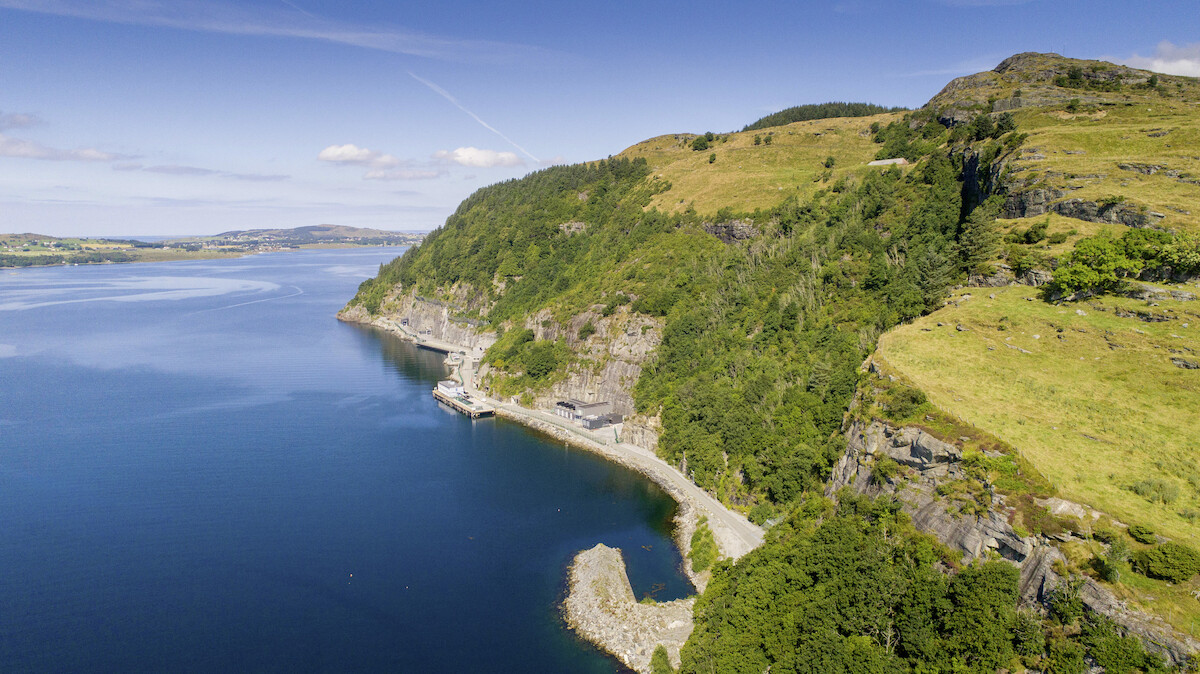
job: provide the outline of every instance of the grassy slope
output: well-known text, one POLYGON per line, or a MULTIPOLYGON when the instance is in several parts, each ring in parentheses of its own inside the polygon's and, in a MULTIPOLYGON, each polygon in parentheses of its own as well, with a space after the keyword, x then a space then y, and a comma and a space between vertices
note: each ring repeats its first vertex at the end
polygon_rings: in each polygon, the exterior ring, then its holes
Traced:
POLYGON ((993 291, 971 289, 972 297, 882 336, 877 356, 923 389, 935 405, 1011 443, 1068 497, 1092 505, 1124 521, 1149 524, 1166 535, 1200 546, 1200 521, 1191 524, 1179 512, 1200 507, 1200 374, 1174 366, 1172 356, 1200 360, 1200 304, 1168 301, 1155 308, 1140 300, 1106 298, 1076 305, 1054 306, 1034 299, 1032 288, 1010 287, 993 291), (1126 487, 1146 478, 1160 478, 1178 485, 1181 496, 1173 505, 1152 504, 1126 487), (1156 324, 1116 316, 1115 308, 1166 313, 1174 319, 1156 324))
POLYGON ((1122 196, 1128 202, 1166 215, 1161 227, 1186 231, 1200 231, 1200 184, 1190 184, 1185 180, 1200 181, 1200 104, 1140 97, 1134 102, 1101 108, 1091 113, 1070 114, 1060 109, 1022 110, 1015 115, 1020 131, 1031 134, 1024 145, 1028 158, 1040 153, 1045 159, 1023 159, 1013 163, 1014 177, 1025 180, 1036 175, 1047 179, 1047 185, 1069 190, 1068 197, 1094 201, 1110 196, 1122 196), (1153 164, 1182 172, 1179 178, 1168 177, 1164 172, 1148 175, 1117 168, 1121 163, 1153 164), (1150 134, 1169 131, 1166 135, 1155 137, 1150 134))
POLYGON ((868 117, 826 119, 801 122, 765 130, 723 134, 705 151, 693 151, 689 145, 695 135, 681 134, 660 136, 637 144, 625 150, 621 156, 646 158, 653 171, 649 179, 670 181, 671 189, 655 197, 648 207, 671 213, 684 212, 689 206, 702 214, 712 214, 722 208, 745 211, 772 207, 791 194, 799 195, 802 201, 846 175, 866 171, 865 164, 875 158, 880 146, 872 141, 869 128, 874 121, 884 125, 901 117, 901 112, 868 117), (828 181, 819 180, 825 172, 824 162, 831 155, 837 160, 828 181), (764 138, 773 131, 772 144, 754 146, 754 135, 764 138), (708 163, 711 153, 717 156, 715 163, 708 163))

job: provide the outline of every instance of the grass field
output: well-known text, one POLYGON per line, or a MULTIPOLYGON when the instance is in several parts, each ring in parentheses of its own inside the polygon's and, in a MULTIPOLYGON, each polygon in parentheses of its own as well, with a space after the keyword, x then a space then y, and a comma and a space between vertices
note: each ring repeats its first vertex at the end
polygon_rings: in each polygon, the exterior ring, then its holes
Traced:
POLYGON ((739 212, 774 206, 793 193, 804 199, 821 188, 829 187, 845 175, 886 168, 866 167, 881 147, 872 141, 869 128, 874 121, 885 125, 901 117, 903 113, 890 113, 870 117, 825 119, 801 122, 765 130, 719 134, 708 150, 696 151, 689 146, 696 134, 678 134, 655 137, 626 149, 621 156, 646 158, 653 172, 651 178, 669 181, 673 188, 656 196, 649 207, 673 213, 692 207, 704 216, 727 207, 739 212), (753 144, 756 135, 763 139, 771 136, 771 143, 753 144), (826 169, 825 160, 831 156, 835 158, 834 167, 826 169), (716 155, 716 160, 710 163, 710 155, 716 155))
POLYGON ((1008 442, 1059 488, 1064 497, 1091 505, 1125 522, 1145 524, 1170 537, 1200 548, 1200 370, 1181 369, 1171 359, 1200 363, 1200 302, 1161 301, 1158 306, 1127 298, 1109 298, 1057 306, 1035 299, 1036 290, 1022 286, 997 289, 970 289, 970 299, 960 292, 945 309, 883 335, 876 356, 925 391, 934 405, 1008 442), (1176 493, 1169 503, 1154 502, 1130 489, 1147 481, 1160 480, 1176 493), (1169 318, 1161 323, 1116 315, 1118 310, 1169 318))
MULTIPOLYGON (((1158 301, 1156 307, 1145 301, 1126 298, 1105 298, 1057 306, 1042 302, 1033 288, 1019 286, 996 289, 976 288, 956 293, 948 307, 883 335, 875 359, 922 389, 935 407, 1011 445, 1057 487, 1062 497, 1090 505, 1127 524, 1138 523, 1193 547, 1200 547, 1200 370, 1183 369, 1171 361, 1175 358, 1200 364, 1200 301, 1158 301), (1174 494, 1169 503, 1141 496, 1130 487, 1158 483, 1174 494), (1160 323, 1116 315, 1117 311, 1168 318, 1160 323)), ((1119 583, 1107 584, 1119 597, 1158 615, 1183 632, 1200 638, 1200 577, 1176 586, 1125 570, 1119 583)), ((1072 543, 1087 548, 1068 553, 1074 567, 1087 571, 1090 558, 1102 551, 1095 540, 1072 543)), ((1200 287, 1177 288, 1200 294, 1200 287)))
POLYGON ((1164 214, 1161 227, 1183 231, 1200 231, 1200 129, 1200 104, 1168 100, 1140 100, 1106 107, 1091 113, 1070 114, 1058 109, 1021 110, 1015 115, 1019 131, 1030 134, 1023 146, 1023 158, 1011 164, 1014 178, 1043 179, 1047 185, 1069 190, 1068 197, 1096 201, 1109 197, 1123 198, 1126 203, 1164 214), (1152 176, 1120 168, 1120 163, 1159 167, 1152 176))

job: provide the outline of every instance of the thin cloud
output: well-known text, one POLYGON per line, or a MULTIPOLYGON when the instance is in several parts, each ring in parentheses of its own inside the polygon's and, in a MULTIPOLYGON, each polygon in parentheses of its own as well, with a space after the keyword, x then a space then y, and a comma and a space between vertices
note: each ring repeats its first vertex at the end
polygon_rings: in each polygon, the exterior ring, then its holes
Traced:
POLYGON ((257 182, 276 182, 289 180, 291 176, 283 174, 223 173, 222 176, 235 180, 257 182))
POLYGON ((484 121, 477 115, 465 107, 451 94, 436 84, 428 80, 424 79, 409 71, 408 74, 413 78, 444 98, 468 115, 485 128, 501 138, 530 158, 536 163, 540 163, 539 159, 512 140, 504 134, 484 121))
POLYGON ((220 172, 214 170, 191 166, 173 165, 158 165, 142 168, 143 171, 148 172, 182 176, 206 176, 216 174, 220 172))
POLYGON ((914 71, 898 75, 904 77, 949 76, 957 76, 973 74, 993 69, 1004 57, 990 55, 973 58, 942 68, 914 71))
POLYGON ((112 165, 113 170, 127 172, 137 171, 177 176, 192 176, 203 177, 214 176, 233 180, 263 182, 268 181, 280 181, 289 180, 291 176, 280 174, 269 174, 241 173, 182 165, 158 165, 146 166, 137 162, 119 162, 112 165))
POLYGON ((427 180, 439 178, 445 174, 441 171, 431 170, 407 169, 395 169, 391 170, 373 170, 369 171, 364 175, 364 179, 369 180, 395 181, 400 180, 408 181, 417 180, 427 180))
POLYGON ((331 145, 322 150, 318 155, 318 160, 333 163, 368 166, 377 169, 391 168, 399 165, 400 161, 396 157, 352 144, 331 145))
POLYGON ((937 0, 937 3, 954 7, 997 7, 1027 4, 1034 0, 937 0))
POLYGON ((442 150, 434 153, 433 158, 440 161, 453 163, 463 166, 481 168, 522 166, 526 162, 513 152, 502 152, 472 147, 461 147, 451 151, 442 150))
POLYGON ((414 166, 414 162, 399 159, 395 156, 352 144, 329 145, 318 154, 318 160, 340 165, 365 167, 369 169, 362 177, 366 180, 397 181, 402 180, 426 180, 438 178, 444 175, 444 171, 428 169, 419 165, 414 166))
POLYGON ((5 114, 0 114, 0 131, 8 129, 21 128, 25 128, 38 125, 42 120, 35 115, 26 113, 7 113, 5 114))
POLYGON ((0 8, 120 24, 161 27, 193 31, 240 35, 283 37, 331 42, 362 48, 456 62, 503 62, 544 60, 551 53, 547 50, 523 45, 489 41, 466 40, 432 35, 401 29, 340 23, 318 17, 285 0, 278 8, 262 7, 246 7, 231 3, 200 2, 196 0, 174 0, 170 3, 141 0, 0 0, 0 8))
POLYGON ((9 137, 0 133, 0 156, 17 158, 56 161, 70 161, 103 162, 125 158, 121 155, 104 152, 93 148, 87 148, 72 150, 65 150, 51 147, 31 141, 9 137))
POLYGON ((1196 77, 1200 77, 1200 42, 1177 46, 1168 41, 1163 41, 1157 45, 1153 56, 1144 57, 1136 54, 1126 59, 1113 59, 1120 63, 1133 67, 1166 74, 1196 77))

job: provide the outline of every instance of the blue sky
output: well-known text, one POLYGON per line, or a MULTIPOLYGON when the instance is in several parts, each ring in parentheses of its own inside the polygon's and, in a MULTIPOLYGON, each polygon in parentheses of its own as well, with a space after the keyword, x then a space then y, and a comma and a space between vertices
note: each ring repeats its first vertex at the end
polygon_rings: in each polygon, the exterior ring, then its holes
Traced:
POLYGON ((329 0, 0 0, 0 230, 61 235, 171 235, 330 223, 398 230, 432 230, 474 189, 555 163, 604 158, 646 138, 666 133, 735 130, 761 116, 795 104, 847 100, 919 107, 953 77, 992 68, 1005 57, 1021 51, 1053 51, 1080 58, 1100 58, 1200 77, 1200 15, 1193 0, 1156 2, 1043 0, 843 0, 839 2, 605 2, 337 2, 329 0))

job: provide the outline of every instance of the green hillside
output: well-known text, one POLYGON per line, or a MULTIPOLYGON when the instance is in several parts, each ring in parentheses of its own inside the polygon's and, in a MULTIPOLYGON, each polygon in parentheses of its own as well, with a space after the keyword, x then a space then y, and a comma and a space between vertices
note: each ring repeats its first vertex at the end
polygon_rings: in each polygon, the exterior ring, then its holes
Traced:
MULTIPOLYGON (((1152 670, 1160 663, 1102 619, 1014 614, 1015 577, 987 565, 949 581, 936 569, 956 566, 954 556, 911 530, 891 505, 843 500, 836 513, 820 495, 833 463, 843 454, 842 422, 860 384, 859 367, 885 333, 883 358, 923 389, 935 405, 1016 446, 1061 493, 1194 546, 1197 502, 1184 467, 1196 465, 1191 376, 1161 350, 1190 349, 1186 328, 1118 319, 1115 311, 1147 311, 1133 300, 1097 299, 1076 309, 1044 303, 1063 294, 1110 290, 1143 268, 1165 277, 1200 269, 1196 146, 1197 81, 1051 55, 1025 55, 1006 60, 997 70, 954 81, 918 111, 809 121, 732 134, 674 134, 643 141, 610 160, 547 169, 478 191, 423 242, 364 283, 351 303, 385 315, 403 292, 451 303, 460 315, 501 333, 488 354, 494 385, 508 393, 543 390, 573 371, 601 371, 603 357, 572 348, 575 339, 539 340, 533 327, 566 326, 574 319, 629 311, 662 321, 661 344, 632 391, 640 415, 661 419, 658 455, 756 522, 779 521, 765 546, 735 566, 721 565, 697 610, 697 629, 684 654, 684 671, 857 671, 855 663, 872 663, 870 671, 989 671, 1025 666, 1079 672, 1085 655, 1117 671, 1152 670), (998 264, 1014 275, 1072 278, 1075 285, 1028 299, 1014 288, 944 310, 945 297, 973 273, 989 277, 998 264), (907 580, 870 572, 851 577, 835 571, 842 557, 893 560, 907 580), (1170 504, 1153 498, 1155 479, 1179 491, 1170 504), (998 344, 1039 334, 1028 354, 998 344), (870 160, 904 158, 901 164, 868 167, 870 160)), ((1129 595, 1187 631, 1198 613, 1184 594, 1129 595)), ((1073 553, 1071 572, 1088 573, 1096 550, 1073 553)), ((1132 573, 1124 588, 1154 580, 1132 573)))
POLYGON ((741 212, 772 208, 789 197, 805 202, 821 190, 827 190, 841 178, 856 179, 866 171, 866 163, 874 159, 880 148, 872 139, 870 128, 873 123, 887 124, 901 118, 900 112, 869 117, 822 119, 795 123, 762 131, 750 131, 716 135, 705 150, 692 149, 698 135, 680 134, 660 136, 637 144, 621 152, 623 157, 646 159, 653 179, 660 181, 667 187, 650 200, 648 208, 674 214, 692 209, 703 214, 712 214, 726 208, 741 212), (825 166, 830 157, 834 158, 832 166, 825 166))

